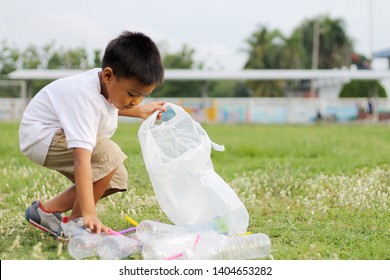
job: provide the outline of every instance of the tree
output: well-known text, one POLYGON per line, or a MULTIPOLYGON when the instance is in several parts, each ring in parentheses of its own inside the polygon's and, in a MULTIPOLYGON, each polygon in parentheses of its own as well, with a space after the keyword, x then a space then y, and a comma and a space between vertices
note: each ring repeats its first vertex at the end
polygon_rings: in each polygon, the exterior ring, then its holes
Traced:
POLYGON ((18 63, 20 56, 20 51, 15 47, 10 47, 5 39, 1 42, 0 49, 0 78, 5 78, 11 72, 15 71, 18 67, 18 63))
POLYGON ((94 61, 93 59, 94 63, 93 64, 95 68, 97 68, 101 67, 101 50, 97 49, 95 50, 94 51, 94 61))
MULTIPOLYGON (((284 45, 286 44, 286 40, 278 29, 270 31, 265 26, 261 26, 260 29, 252 34, 247 41, 249 48, 249 56, 244 68, 247 69, 280 69, 285 68, 286 63, 285 60, 285 52, 284 45)), ((269 96, 283 96, 285 84, 283 81, 249 81, 245 85, 252 90, 252 96, 260 97, 269 96)))
POLYGON ((230 80, 225 80, 221 81, 217 80, 218 81, 209 81, 208 84, 208 97, 248 97, 250 96, 250 92, 243 82, 230 80))
POLYGON ((21 58, 22 60, 22 68, 25 69, 37 69, 42 63, 41 55, 37 47, 33 45, 29 45, 24 51, 22 54, 21 58))
POLYGON ((65 50, 61 48, 52 52, 49 58, 47 68, 50 69, 85 69, 89 68, 88 57, 86 50, 84 48, 78 47, 79 48, 65 50))
MULTIPOLYGON (((156 89, 153 95, 155 97, 199 97, 202 95, 203 87, 205 86, 204 82, 198 81, 166 81, 163 87, 156 89)), ((162 53, 165 69, 192 69, 196 67, 200 68, 203 65, 197 65, 194 60, 193 57, 195 51, 186 45, 184 45, 181 50, 175 53, 168 53, 163 51, 162 53)))
MULTIPOLYGON (((327 69, 338 68, 350 65, 353 51, 353 45, 345 30, 344 22, 340 19, 332 19, 327 16, 306 20, 292 32, 290 37, 284 36, 278 29, 270 30, 266 27, 262 26, 250 36, 246 43, 249 45, 248 54, 248 59, 245 65, 244 69, 313 69, 311 68, 327 69)), ((250 81, 245 84, 253 91, 253 96, 285 96, 285 92, 290 91, 303 90, 308 85, 307 81, 295 81, 291 82, 277 81, 250 81)))
POLYGON ((247 61, 244 67, 246 69, 280 69, 284 67, 283 62, 283 47, 285 43, 285 39, 279 30, 275 30, 269 31, 266 26, 261 26, 260 29, 252 34, 247 41, 247 43, 249 46, 249 56, 247 61))
POLYGON ((54 51, 51 55, 48 60, 47 67, 47 69, 58 69, 62 67, 63 60, 63 56, 61 52, 59 51, 54 51))
POLYGON ((305 52, 308 56, 308 59, 305 59, 305 64, 303 68, 310 69, 312 65, 313 41, 315 35, 319 35, 318 64, 318 69, 328 69, 339 68, 344 66, 348 67, 351 63, 351 59, 353 51, 353 45, 352 41, 348 36, 345 30, 345 22, 341 19, 332 19, 327 16, 323 16, 313 19, 305 20, 294 32, 302 33, 302 41, 305 52), (317 22, 319 29, 319 34, 315 34, 315 26, 317 22))
POLYGON ((304 33, 303 35, 302 29, 295 29, 290 37, 286 38, 286 44, 284 49, 285 65, 285 69, 303 69, 307 67, 305 66, 310 64, 310 57, 304 47, 303 43, 303 39, 304 33))
POLYGON ((88 56, 86 51, 85 48, 79 47, 72 49, 68 49, 64 52, 63 57, 63 67, 66 69, 85 69, 89 68, 88 60, 88 56))
POLYGON ((343 86, 340 92, 340 97, 343 98, 363 98, 374 97, 385 98, 387 97, 386 92, 384 88, 378 81, 374 80, 358 80, 354 81, 351 81, 343 86))
MULTIPOLYGON (((20 68, 25 69, 85 69, 89 68, 88 57, 86 50, 82 47, 74 48, 75 49, 70 48, 65 51, 63 47, 55 48, 54 41, 40 48, 32 44, 28 45, 22 52, 18 48, 9 46, 6 40, 3 40, 0 45, 0 78, 6 78, 8 74, 20 68)), ((32 84, 33 94, 51 81, 34 81, 32 84)))

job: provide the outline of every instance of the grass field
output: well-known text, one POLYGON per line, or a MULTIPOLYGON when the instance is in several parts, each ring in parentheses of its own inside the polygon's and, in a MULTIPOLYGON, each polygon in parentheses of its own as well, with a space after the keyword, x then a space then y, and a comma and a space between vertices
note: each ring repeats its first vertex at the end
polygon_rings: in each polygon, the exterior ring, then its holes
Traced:
MULTIPOLYGON (((390 126, 368 125, 355 125, 271 126, 239 125, 203 125, 212 140, 227 147, 224 153, 212 152, 212 158, 216 172, 236 191, 250 213, 249 231, 266 233, 272 239, 272 253, 268 259, 296 260, 307 259, 390 259, 390 126)), ((35 199, 46 200, 70 185, 61 175, 31 163, 19 153, 17 132, 18 123, 0 123, 0 259, 71 259, 67 251, 67 245, 57 241, 28 224, 24 219, 24 210, 35 199)), ((155 219, 170 222, 158 207, 143 161, 137 136, 138 124, 122 124, 113 138, 128 156, 126 163, 129 174, 129 191, 106 198, 98 204, 98 213, 103 222, 114 229, 120 230, 131 226, 123 219, 127 214, 136 220, 155 219)))

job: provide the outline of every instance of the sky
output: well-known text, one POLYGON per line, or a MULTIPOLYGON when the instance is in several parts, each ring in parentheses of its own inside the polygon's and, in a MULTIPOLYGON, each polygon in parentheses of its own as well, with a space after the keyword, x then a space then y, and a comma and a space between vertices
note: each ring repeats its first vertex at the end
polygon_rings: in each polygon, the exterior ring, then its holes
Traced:
POLYGON ((55 41, 55 46, 68 48, 85 47, 91 54, 95 48, 103 50, 107 43, 125 30, 144 32, 170 53, 180 50, 184 44, 195 50, 194 60, 203 62, 206 69, 227 70, 240 70, 246 61, 248 45, 244 42, 262 25, 270 29, 278 29, 287 36, 304 20, 326 15, 344 20, 347 33, 354 41, 356 51, 370 57, 373 52, 390 48, 390 0, 224 0, 113 0, 109 1, 93 0, 69 0, 65 1, 47 0, 22 1, 18 0, 0 0, 0 41, 6 40, 9 45, 22 49, 31 44, 41 47, 55 41))

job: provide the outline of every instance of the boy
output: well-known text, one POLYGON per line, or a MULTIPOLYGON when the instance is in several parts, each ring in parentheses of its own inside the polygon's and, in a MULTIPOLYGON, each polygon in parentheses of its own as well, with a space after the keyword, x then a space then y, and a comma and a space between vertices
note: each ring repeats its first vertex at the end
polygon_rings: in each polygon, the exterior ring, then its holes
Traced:
POLYGON ((164 70, 158 48, 150 38, 141 33, 134 33, 126 31, 107 45, 102 62, 102 69, 95 69, 76 75, 57 80, 43 88, 31 101, 24 112, 19 129, 20 146, 21 152, 34 162, 61 173, 73 182, 73 186, 46 202, 35 201, 25 212, 26 220, 37 227, 60 238, 68 238, 82 234, 109 232, 109 228, 98 220, 95 207, 99 199, 116 192, 126 190, 128 175, 123 163, 126 156, 110 138, 117 128, 118 116, 138 117, 144 119, 157 110, 165 111, 163 102, 157 102, 141 105, 141 101, 163 82, 164 70), (63 213, 71 210, 69 217, 63 217, 63 213))

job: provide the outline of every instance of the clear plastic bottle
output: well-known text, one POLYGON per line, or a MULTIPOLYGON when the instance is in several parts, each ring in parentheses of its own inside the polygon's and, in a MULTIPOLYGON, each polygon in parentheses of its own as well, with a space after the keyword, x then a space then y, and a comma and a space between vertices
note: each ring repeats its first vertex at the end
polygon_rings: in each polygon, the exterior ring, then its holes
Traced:
POLYGON ((169 224, 167 224, 155 221, 148 220, 144 220, 138 224, 136 231, 136 235, 138 239, 145 243, 155 238, 160 238, 167 235, 175 235, 181 233, 185 233, 189 231, 181 227, 169 224))
POLYGON ((219 234, 228 235, 229 231, 229 228, 227 220, 222 217, 218 216, 216 216, 211 222, 207 223, 191 225, 183 225, 183 228, 191 232, 197 232, 204 231, 213 230, 219 234))
POLYGON ((71 256, 75 259, 82 259, 94 256, 96 256, 97 252, 97 246, 100 241, 103 237, 101 234, 90 234, 88 235, 81 235, 71 238, 68 244, 68 251, 71 256))
POLYGON ((271 251, 271 240, 266 234, 260 233, 226 238, 217 242, 204 242, 192 250, 186 250, 183 254, 183 259, 189 259, 208 260, 212 259, 223 260, 233 260, 256 259, 267 257, 271 251))
POLYGON ((97 249, 97 253, 100 258, 107 260, 122 259, 132 255, 140 254, 141 252, 142 243, 135 239, 122 235, 110 235, 104 237, 98 244, 97 249))
POLYGON ((176 114, 172 109, 168 107, 166 111, 162 115, 161 121, 163 122, 167 122, 168 121, 176 116, 176 114))
POLYGON ((192 250, 201 244, 208 241, 217 242, 221 239, 224 239, 228 237, 219 234, 212 230, 211 231, 195 232, 191 232, 177 233, 169 235, 165 235, 159 238, 155 238, 150 240, 143 245, 142 252, 142 256, 144 260, 152 260, 175 259, 182 259, 184 255, 184 251, 188 250, 192 250))

